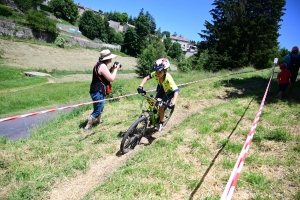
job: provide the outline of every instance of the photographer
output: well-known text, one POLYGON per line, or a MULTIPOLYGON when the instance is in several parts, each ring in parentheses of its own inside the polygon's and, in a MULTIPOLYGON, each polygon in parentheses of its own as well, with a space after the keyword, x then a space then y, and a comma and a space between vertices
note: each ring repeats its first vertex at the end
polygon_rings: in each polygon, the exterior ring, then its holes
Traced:
MULTIPOLYGON (((96 64, 93 69, 93 73, 92 80, 90 87, 90 95, 93 101, 96 101, 105 100, 107 95, 111 92, 111 86, 110 82, 112 82, 115 80, 118 69, 122 66, 117 62, 116 61, 110 69, 109 70, 107 65, 112 62, 112 58, 116 58, 116 55, 111 53, 110 50, 107 49, 102 51, 101 50, 99 60, 96 64)), ((87 124, 84 129, 85 130, 90 130, 94 121, 95 121, 99 124, 103 123, 103 120, 101 119, 101 115, 103 111, 104 107, 105 101, 100 102, 92 104, 94 109, 89 118, 87 124)))

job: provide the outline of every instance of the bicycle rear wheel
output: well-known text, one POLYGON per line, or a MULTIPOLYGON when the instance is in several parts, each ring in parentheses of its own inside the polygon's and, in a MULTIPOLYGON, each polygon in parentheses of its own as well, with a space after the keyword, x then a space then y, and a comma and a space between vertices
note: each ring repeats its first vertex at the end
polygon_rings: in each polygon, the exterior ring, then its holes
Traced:
POLYGON ((147 127, 148 119, 147 117, 140 117, 131 125, 124 135, 121 142, 120 147, 120 152, 124 154, 135 148, 135 146, 139 143, 141 139, 144 134, 147 127))
POLYGON ((166 108, 165 109, 165 115, 164 120, 165 118, 163 125, 163 126, 167 126, 166 125, 170 119, 174 111, 175 107, 175 105, 172 109, 166 108))

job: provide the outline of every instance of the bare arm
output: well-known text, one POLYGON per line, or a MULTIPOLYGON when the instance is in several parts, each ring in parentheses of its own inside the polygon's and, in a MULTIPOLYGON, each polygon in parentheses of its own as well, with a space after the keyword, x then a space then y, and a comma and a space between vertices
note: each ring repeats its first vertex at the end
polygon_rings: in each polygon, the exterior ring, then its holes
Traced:
POLYGON ((173 97, 171 102, 175 105, 178 97, 178 93, 179 95, 178 91, 174 93, 174 97, 173 97))
POLYGON ((116 77, 117 72, 118 68, 119 70, 120 64, 117 65, 112 67, 110 70, 108 68, 105 64, 101 64, 99 68, 98 73, 104 76, 109 82, 113 82, 114 81, 116 77), (111 69, 112 72, 110 72, 111 69))
POLYGON ((150 79, 150 78, 149 74, 148 76, 144 77, 140 85, 142 88, 146 82, 150 79))

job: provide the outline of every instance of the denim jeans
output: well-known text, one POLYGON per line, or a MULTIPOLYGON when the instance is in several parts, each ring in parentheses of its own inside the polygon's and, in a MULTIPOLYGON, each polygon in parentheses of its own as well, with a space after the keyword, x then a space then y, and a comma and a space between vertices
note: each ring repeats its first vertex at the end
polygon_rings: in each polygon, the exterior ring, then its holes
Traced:
MULTIPOLYGON (((99 117, 98 116, 102 114, 104 107, 105 101, 101 101, 101 102, 94 103, 93 105, 94 109, 92 113, 91 114, 91 118, 95 119, 99 117)), ((90 93, 90 95, 93 101, 105 100, 106 98, 106 96, 99 92, 93 92, 95 93, 90 93)))

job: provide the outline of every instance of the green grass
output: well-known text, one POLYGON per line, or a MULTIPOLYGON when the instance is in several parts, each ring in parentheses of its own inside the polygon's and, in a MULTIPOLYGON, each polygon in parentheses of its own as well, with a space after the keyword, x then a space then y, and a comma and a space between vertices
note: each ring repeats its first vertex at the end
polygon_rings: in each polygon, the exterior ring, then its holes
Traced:
MULTIPOLYGON (((219 199, 242 148, 259 107, 270 73, 266 70, 258 72, 244 73, 228 76, 229 72, 225 71, 215 74, 204 72, 186 74, 171 72, 177 84, 201 80, 192 84, 180 86, 180 94, 174 115, 169 122, 185 117, 173 126, 167 133, 153 139, 151 144, 143 143, 134 150, 135 154, 129 154, 126 162, 119 166, 117 157, 113 159, 108 171, 112 171, 105 180, 101 181, 83 195, 82 199, 188 199, 194 194, 194 199, 219 199)), ((39 199, 46 198, 60 180, 73 180, 81 174, 85 175, 95 164, 105 162, 115 155, 121 140, 121 136, 138 116, 141 110, 141 97, 139 95, 113 101, 107 101, 103 115, 105 123, 100 126, 94 126, 91 132, 83 132, 79 128, 86 124, 86 120, 92 109, 92 105, 77 108, 56 117, 50 122, 32 130, 29 138, 15 141, 0 138, 0 187, 4 188, 3 199, 39 199)), ((265 105, 234 194, 237 199, 250 192, 255 199, 297 199, 299 195, 300 175, 298 169, 299 163, 299 110, 299 94, 280 102, 274 98, 277 93, 277 82, 272 82, 271 89, 266 100, 265 105)), ((0 114, 4 116, 83 102, 91 101, 88 92, 90 81, 48 84, 43 80, 25 79, 21 69, 0 66, 4 73, 0 73, 1 81, 7 83, 7 88, 0 89, 0 114), (27 80, 26 85, 16 86, 12 82, 21 82, 27 80)), ((134 78, 129 81, 118 79, 113 84, 113 96, 135 93, 141 79, 134 78)), ((85 72, 52 71, 54 77, 85 72)), ((147 82, 146 90, 155 88, 156 82, 147 82)), ((250 68, 236 72, 249 72, 254 70, 250 68)), ((295 91, 300 89, 297 81, 295 91)))

